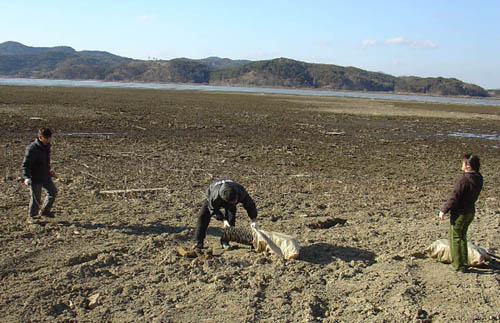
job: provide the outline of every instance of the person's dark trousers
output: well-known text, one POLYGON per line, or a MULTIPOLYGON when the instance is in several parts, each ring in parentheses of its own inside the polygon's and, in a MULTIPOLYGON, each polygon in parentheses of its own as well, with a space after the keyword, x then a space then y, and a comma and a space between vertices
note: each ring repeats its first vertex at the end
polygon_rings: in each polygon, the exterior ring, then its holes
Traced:
MULTIPOLYGON (((195 241, 200 244, 202 244, 206 236, 206 232, 210 222, 211 218, 210 213, 208 207, 208 202, 209 201, 205 200, 200 210, 195 231, 195 241)), ((225 214, 224 216, 228 221, 231 226, 235 226, 236 214, 236 205, 232 205, 225 208, 225 214)))
POLYGON ((472 222, 474 218, 474 212, 466 214, 456 214, 451 216, 450 219, 449 238, 450 242, 451 267, 457 271, 464 271, 468 265, 468 261, 467 232, 469 226, 472 222))
POLYGON ((57 189, 54 184, 52 180, 47 181, 49 182, 43 183, 33 183, 31 186, 31 197, 29 207, 29 217, 37 217, 39 211, 41 205, 45 213, 50 211, 57 195, 57 189), (47 194, 42 206, 41 202, 41 193, 43 187, 47 194))

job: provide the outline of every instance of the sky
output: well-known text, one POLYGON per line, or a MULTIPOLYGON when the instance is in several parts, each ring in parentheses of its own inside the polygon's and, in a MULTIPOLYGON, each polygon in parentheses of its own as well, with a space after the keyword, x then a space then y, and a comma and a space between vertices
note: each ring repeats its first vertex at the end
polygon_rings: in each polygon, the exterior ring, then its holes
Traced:
POLYGON ((182 57, 196 59, 214 56, 233 59, 265 60, 283 57, 306 62, 350 66, 397 76, 410 75, 424 77, 451 77, 489 89, 500 89, 500 0, 465 0, 352 1, 256 0, 251 1, 227 0, 195 1, 189 0, 169 1, 96 0, 80 1, 0 0, 0 42, 16 41, 28 46, 37 47, 69 46, 77 50, 100 50, 135 59, 159 59, 166 60, 182 57))

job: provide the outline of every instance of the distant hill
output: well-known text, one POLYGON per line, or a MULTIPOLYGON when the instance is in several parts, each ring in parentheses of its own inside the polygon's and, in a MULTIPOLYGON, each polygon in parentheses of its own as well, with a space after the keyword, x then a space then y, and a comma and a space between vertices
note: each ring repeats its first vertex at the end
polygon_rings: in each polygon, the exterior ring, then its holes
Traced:
POLYGON ((10 41, 0 44, 0 76, 9 77, 34 78, 71 79, 103 79, 106 75, 110 67, 120 64, 127 63, 134 60, 118 56, 106 52, 98 51, 85 51, 77 52, 73 48, 64 46, 58 47, 31 47, 15 42, 10 41))
POLYGON ((488 90, 489 95, 495 97, 500 97, 500 89, 492 89, 488 90))
POLYGON ((8 41, 0 44, 0 55, 39 55, 43 53, 56 51, 59 52, 74 53, 75 51, 73 48, 64 46, 54 47, 32 47, 26 46, 18 42, 8 41))
POLYGON ((382 73, 367 71, 353 67, 345 67, 328 64, 317 64, 302 62, 284 58, 260 61, 234 60, 226 58, 210 57, 203 59, 194 59, 180 58, 169 60, 138 60, 122 57, 101 51, 76 51, 70 47, 30 47, 16 42, 9 41, 0 44, 0 77, 100 80, 107 81, 123 81, 203 84, 263 87, 283 87, 359 91, 380 91, 452 96, 477 96, 484 97, 489 95, 485 89, 473 84, 469 84, 453 78, 424 78, 411 76, 397 77, 382 73))
POLYGON ((249 60, 233 60, 226 58, 213 57, 209 57, 204 59, 194 60, 196 61, 207 66, 212 67, 218 69, 230 69, 235 68, 252 62, 249 60))

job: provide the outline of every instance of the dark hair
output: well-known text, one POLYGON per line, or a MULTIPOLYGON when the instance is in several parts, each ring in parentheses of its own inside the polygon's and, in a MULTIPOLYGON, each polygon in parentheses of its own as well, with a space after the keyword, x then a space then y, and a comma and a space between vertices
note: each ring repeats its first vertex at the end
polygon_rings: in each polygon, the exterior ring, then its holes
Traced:
POLYGON ((462 157, 468 167, 469 165, 471 169, 475 171, 479 171, 480 167, 480 160, 478 156, 471 154, 464 154, 462 157))
POLYGON ((237 193, 229 183, 224 183, 220 189, 220 195, 223 200, 227 202, 234 201, 237 197, 237 193))
POLYGON ((52 136, 52 132, 50 128, 49 128, 42 127, 38 129, 38 136, 40 136, 44 138, 48 138, 52 136))

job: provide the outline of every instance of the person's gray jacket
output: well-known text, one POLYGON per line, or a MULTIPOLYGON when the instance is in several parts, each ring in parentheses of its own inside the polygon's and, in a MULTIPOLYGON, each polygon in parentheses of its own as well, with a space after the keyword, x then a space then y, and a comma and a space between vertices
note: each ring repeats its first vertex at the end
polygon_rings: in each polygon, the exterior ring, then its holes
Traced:
POLYGON ((220 194, 220 189, 224 184, 228 184, 233 188, 237 195, 237 199, 238 203, 242 203, 250 218, 251 219, 256 219, 257 215, 257 211, 255 203, 246 191, 243 186, 229 179, 222 179, 214 181, 210 184, 206 191, 206 197, 208 204, 208 208, 211 216, 216 217, 222 217, 221 208, 230 208, 232 205, 223 200, 220 194))
POLYGON ((37 137, 31 144, 26 147, 25 155, 22 164, 22 169, 24 178, 31 179, 32 183, 36 184, 45 183, 49 182, 51 178, 50 172, 51 168, 50 163, 50 154, 51 148, 50 144, 44 146, 37 137))

